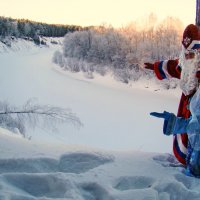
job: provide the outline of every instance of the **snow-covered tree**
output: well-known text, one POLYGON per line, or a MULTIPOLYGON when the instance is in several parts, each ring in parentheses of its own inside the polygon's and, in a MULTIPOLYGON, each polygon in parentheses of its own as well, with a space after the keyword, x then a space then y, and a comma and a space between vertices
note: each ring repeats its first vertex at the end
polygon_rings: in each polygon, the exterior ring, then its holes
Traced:
POLYGON ((110 26, 93 27, 87 30, 74 32, 66 35, 63 45, 63 49, 62 56, 60 53, 56 52, 54 56, 54 61, 62 67, 64 66, 68 70, 76 72, 82 71, 87 74, 91 74, 87 77, 92 77, 91 75, 93 71, 99 72, 104 75, 108 71, 113 73, 116 78, 126 83, 130 80, 137 80, 141 75, 147 73, 140 67, 144 62, 164 59, 168 59, 178 57, 179 55, 181 44, 181 38, 180 31, 182 31, 182 23, 177 18, 168 17, 159 24, 155 24, 156 20, 156 15, 151 14, 147 21, 148 26, 141 27, 138 23, 132 23, 119 29, 115 29, 110 26))

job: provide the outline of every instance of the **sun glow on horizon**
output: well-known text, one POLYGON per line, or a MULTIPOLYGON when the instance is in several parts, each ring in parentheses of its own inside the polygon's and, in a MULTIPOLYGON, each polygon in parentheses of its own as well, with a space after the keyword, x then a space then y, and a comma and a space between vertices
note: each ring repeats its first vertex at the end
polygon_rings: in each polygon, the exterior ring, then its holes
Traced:
POLYGON ((196 8, 196 1, 194 0, 149 0, 150 1, 142 0, 116 0, 118 1, 108 0, 62 0, 53 1, 45 0, 0 0, 1 9, 0 12, 0 16, 10 17, 15 18, 25 19, 52 24, 61 24, 87 26, 94 25, 109 24, 115 27, 119 27, 124 26, 134 21, 143 19, 153 12, 157 17, 159 21, 169 16, 178 18, 182 21, 184 25, 191 23, 195 23, 196 8))

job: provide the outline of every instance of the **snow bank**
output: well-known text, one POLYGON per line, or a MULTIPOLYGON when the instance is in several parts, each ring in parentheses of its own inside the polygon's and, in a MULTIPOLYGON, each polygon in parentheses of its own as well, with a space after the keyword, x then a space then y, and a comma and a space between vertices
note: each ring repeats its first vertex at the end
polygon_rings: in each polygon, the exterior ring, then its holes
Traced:
POLYGON ((49 48, 57 46, 61 46, 63 39, 63 38, 42 37, 39 39, 46 43, 46 45, 37 45, 31 40, 27 38, 28 39, 23 39, 19 38, 17 39, 14 37, 12 37, 12 39, 10 38, 4 40, 8 42, 6 42, 4 43, 0 41, 0 54, 9 53, 14 53, 12 52, 19 53, 30 53, 39 52, 37 51, 41 48, 49 48))
POLYGON ((14 137, 6 134, 1 129, 0 136, 0 149, 4 150, 4 154, 7 154, 8 158, 0 159, 0 199, 3 200, 47 200, 59 199, 82 200, 91 200, 95 199, 108 200, 130 200, 134 199, 141 200, 147 199, 158 200, 166 200, 175 199, 188 200, 186 199, 198 200, 200 193, 200 180, 194 178, 188 177, 183 174, 183 168, 177 164, 173 157, 169 154, 148 153, 132 151, 126 152, 97 151, 93 149, 87 150, 81 149, 73 150, 67 147, 61 148, 58 146, 42 146, 35 143, 14 137), (21 155, 15 156, 15 152, 19 153, 19 145, 29 157, 24 158, 21 151, 21 155), (5 149, 5 145, 12 149, 5 149), (56 156, 54 152, 59 152, 56 156))

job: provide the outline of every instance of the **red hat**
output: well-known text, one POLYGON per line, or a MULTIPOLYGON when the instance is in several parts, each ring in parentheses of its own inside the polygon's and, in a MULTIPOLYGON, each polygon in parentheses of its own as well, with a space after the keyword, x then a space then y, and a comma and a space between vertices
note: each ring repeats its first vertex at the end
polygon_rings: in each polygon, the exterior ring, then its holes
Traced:
POLYGON ((200 32, 197 26, 193 24, 189 24, 191 25, 188 25, 185 29, 183 33, 183 38, 182 43, 185 48, 185 49, 189 50, 200 49, 200 32))

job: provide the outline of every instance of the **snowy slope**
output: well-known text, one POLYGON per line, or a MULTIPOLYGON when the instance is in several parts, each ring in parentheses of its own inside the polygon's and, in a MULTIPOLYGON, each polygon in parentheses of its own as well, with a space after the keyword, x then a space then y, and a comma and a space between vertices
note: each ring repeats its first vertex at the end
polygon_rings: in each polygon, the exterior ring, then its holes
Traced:
POLYGON ((1 99, 9 102, 15 105, 23 105, 29 98, 37 99, 38 103, 71 108, 78 116, 84 125, 80 130, 70 126, 65 126, 59 127, 59 132, 55 132, 45 131, 41 129, 29 130, 27 134, 32 136, 32 140, 38 140, 43 143, 48 136, 48 141, 71 144, 86 145, 93 147, 111 150, 138 150, 158 152, 171 152, 172 138, 163 136, 161 132, 162 128, 162 121, 149 116, 150 112, 155 111, 162 112, 164 109, 176 113, 179 101, 180 91, 176 90, 167 92, 159 90, 158 86, 151 86, 145 88, 149 82, 142 86, 127 85, 116 81, 109 77, 103 78, 96 75, 95 79, 91 80, 87 79, 81 74, 62 73, 51 60, 56 47, 54 48, 34 48, 26 52, 20 51, 12 53, 0 54, 1 65, 0 66, 0 83, 1 99))
POLYGON ((103 200, 130 200, 134 199, 141 200, 147 199, 156 200, 179 199, 185 200, 192 199, 196 200, 200 198, 200 180, 185 176, 182 172, 183 167, 173 167, 174 160, 172 156, 168 154, 145 153, 138 151, 121 152, 107 151, 101 151, 93 149, 84 149, 80 147, 73 147, 53 145, 40 145, 12 135, 7 133, 2 128, 0 131, 0 147, 2 156, 0 160, 0 199, 3 200, 47 200, 55 199, 86 200, 100 199, 103 200))
POLYGON ((14 53, 12 52, 19 53, 28 53, 32 52, 32 53, 36 51, 36 52, 41 48, 51 47, 55 48, 57 45, 57 47, 61 45, 63 40, 63 38, 56 38, 48 37, 50 38, 45 37, 41 37, 40 40, 46 43, 46 45, 43 45, 39 46, 35 44, 34 43, 33 41, 26 39, 27 40, 19 38, 17 39, 14 37, 10 38, 5 38, 3 43, 0 40, 0 52, 1 54, 10 53, 14 53))
POLYGON ((40 104, 49 104, 71 108, 79 117, 85 126, 80 129, 67 125, 58 126, 59 131, 51 131, 38 128, 34 130, 28 129, 27 136, 32 136, 30 141, 4 129, 0 128, 0 200, 49 200, 58 199, 81 200, 92 200, 96 199, 105 200, 154 200, 189 199, 200 200, 200 180, 183 175, 184 169, 178 165, 171 154, 172 138, 162 136, 162 120, 156 119, 149 116, 149 112, 166 110, 176 112, 179 100, 180 90, 163 91, 155 85, 144 81, 133 85, 126 85, 116 82, 109 76, 103 78, 96 75, 94 80, 85 79, 81 74, 72 74, 62 71, 50 61, 54 52, 60 46, 52 46, 48 48, 31 47, 27 49, 19 45, 22 50, 0 54, 0 87, 1 99, 16 105, 22 105, 28 98, 36 98, 40 104))

